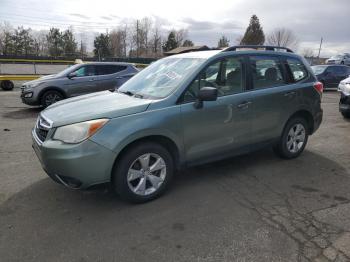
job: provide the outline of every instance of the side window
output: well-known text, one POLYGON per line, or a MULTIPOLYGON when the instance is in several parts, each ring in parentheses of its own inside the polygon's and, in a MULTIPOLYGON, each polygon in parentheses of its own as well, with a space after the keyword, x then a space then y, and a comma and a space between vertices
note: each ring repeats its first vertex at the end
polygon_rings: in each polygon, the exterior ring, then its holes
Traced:
POLYGON ((92 76, 96 75, 95 72, 95 66, 91 65, 86 65, 84 66, 83 66, 76 70, 75 72, 77 76, 77 77, 92 76))
POLYGON ((277 57, 257 56, 251 56, 250 59, 250 63, 252 74, 254 89, 260 89, 272 87, 279 86, 286 84, 286 82, 283 76, 283 72, 281 63, 277 57))
POLYGON ((98 65, 97 68, 97 74, 100 75, 107 75, 116 73, 126 69, 127 68, 126 66, 116 65, 98 65))
POLYGON ((184 102, 194 101, 198 95, 200 89, 204 87, 214 87, 218 89, 218 96, 223 96, 242 92, 243 88, 242 65, 240 58, 234 57, 223 59, 210 65, 203 71, 199 75, 190 85, 184 95, 184 102))
POLYGON ((302 62, 298 59, 288 58, 287 61, 287 63, 289 67, 295 82, 297 82, 307 78, 308 74, 308 72, 306 68, 302 62))

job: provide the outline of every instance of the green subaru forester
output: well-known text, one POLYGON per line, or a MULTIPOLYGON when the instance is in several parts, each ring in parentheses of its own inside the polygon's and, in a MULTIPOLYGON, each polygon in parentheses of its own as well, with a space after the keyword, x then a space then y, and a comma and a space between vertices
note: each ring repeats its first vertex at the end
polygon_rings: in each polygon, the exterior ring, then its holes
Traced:
POLYGON ((322 120, 321 97, 323 89, 305 60, 288 49, 268 46, 238 46, 220 50, 187 53, 164 58, 155 62, 139 73, 114 92, 106 91, 69 99, 53 104, 41 113, 32 132, 34 149, 44 169, 53 180, 73 189, 84 189, 98 184, 110 182, 112 188, 124 199, 134 202, 144 202, 155 198, 162 194, 169 185, 175 171, 188 166, 199 164, 249 152, 271 145, 278 155, 287 159, 294 158, 301 154, 305 147, 309 136, 317 130, 322 120))

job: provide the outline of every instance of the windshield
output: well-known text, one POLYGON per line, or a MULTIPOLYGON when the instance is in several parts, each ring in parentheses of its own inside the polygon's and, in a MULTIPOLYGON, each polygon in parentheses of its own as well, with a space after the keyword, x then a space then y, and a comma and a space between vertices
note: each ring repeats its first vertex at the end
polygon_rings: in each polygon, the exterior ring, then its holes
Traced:
POLYGON ((318 75, 323 73, 327 67, 325 66, 313 66, 311 67, 315 75, 318 75))
POLYGON ((119 88, 118 91, 132 95, 136 95, 147 98, 163 98, 167 96, 177 88, 185 78, 192 74, 196 68, 203 63, 206 59, 194 58, 166 58, 157 61, 147 67, 132 78, 119 88))
POLYGON ((57 77, 61 77, 65 76, 69 73, 73 71, 80 66, 80 64, 76 64, 71 66, 70 66, 62 71, 56 74, 57 77))

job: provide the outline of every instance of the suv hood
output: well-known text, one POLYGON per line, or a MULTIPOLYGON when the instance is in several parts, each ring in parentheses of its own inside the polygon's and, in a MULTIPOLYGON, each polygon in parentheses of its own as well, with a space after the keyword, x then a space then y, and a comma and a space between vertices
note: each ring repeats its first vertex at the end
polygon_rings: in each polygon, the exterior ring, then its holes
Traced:
POLYGON ((114 118, 123 116, 142 112, 146 110, 152 101, 153 100, 137 98, 116 92, 105 91, 103 92, 93 93, 60 101, 50 106, 41 113, 45 117, 52 121, 54 127, 100 118, 114 118))
POLYGON ((26 82, 26 83, 23 84, 25 85, 30 85, 35 84, 39 82, 45 81, 57 78, 58 77, 54 74, 50 75, 46 75, 34 80, 26 82))

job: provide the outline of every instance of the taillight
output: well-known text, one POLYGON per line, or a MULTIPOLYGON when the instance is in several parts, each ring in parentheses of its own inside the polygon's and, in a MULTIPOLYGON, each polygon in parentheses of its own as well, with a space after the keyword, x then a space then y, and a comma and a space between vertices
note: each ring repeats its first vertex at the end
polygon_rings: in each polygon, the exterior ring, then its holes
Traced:
POLYGON ((320 82, 315 82, 314 85, 313 85, 316 90, 321 94, 323 93, 323 84, 320 82))

